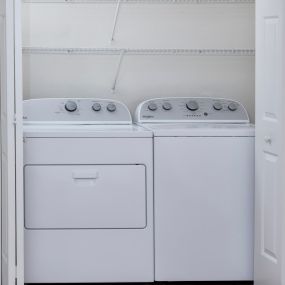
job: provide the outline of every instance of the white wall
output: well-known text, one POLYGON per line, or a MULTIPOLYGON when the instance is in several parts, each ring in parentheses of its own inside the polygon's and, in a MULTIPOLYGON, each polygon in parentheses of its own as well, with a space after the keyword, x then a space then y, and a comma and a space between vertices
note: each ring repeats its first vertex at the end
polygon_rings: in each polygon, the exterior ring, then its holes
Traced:
MULTIPOLYGON (((23 47, 76 48, 115 48, 148 49, 254 49, 254 4, 190 4, 186 1, 158 3, 157 1, 137 2, 133 3, 122 3, 118 19, 114 43, 110 42, 114 15, 116 8, 116 2, 98 3, 23 3, 23 47)), ((217 96, 236 99, 242 102, 250 113, 251 119, 254 120, 254 56, 200 56, 178 55, 124 55, 115 93, 111 89, 114 81, 119 55, 89 55, 32 54, 23 55, 24 81, 24 98, 55 97, 90 97, 115 98, 124 102, 133 110, 140 101, 152 97, 175 96, 217 96)))

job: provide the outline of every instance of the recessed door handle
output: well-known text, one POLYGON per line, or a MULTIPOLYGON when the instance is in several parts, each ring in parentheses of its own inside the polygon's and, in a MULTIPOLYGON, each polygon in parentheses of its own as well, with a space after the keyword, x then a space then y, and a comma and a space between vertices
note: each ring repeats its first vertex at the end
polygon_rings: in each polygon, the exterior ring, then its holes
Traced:
POLYGON ((93 180, 98 179, 99 175, 98 171, 94 170, 75 170, 74 172, 73 170, 72 176, 74 180, 93 180))

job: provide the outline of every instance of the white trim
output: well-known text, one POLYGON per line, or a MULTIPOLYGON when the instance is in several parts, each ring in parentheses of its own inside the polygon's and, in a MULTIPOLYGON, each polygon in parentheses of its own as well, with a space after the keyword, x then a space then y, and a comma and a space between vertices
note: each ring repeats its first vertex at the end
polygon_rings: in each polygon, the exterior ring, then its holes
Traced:
POLYGON ((25 126, 36 125, 46 125, 44 126, 52 125, 50 126, 59 125, 64 125, 62 126, 71 125, 132 125, 132 122, 128 121, 113 121, 115 122, 107 121, 97 121, 99 122, 93 121, 77 121, 79 122, 73 121, 28 121, 28 120, 23 122, 25 126))
POLYGON ((16 269, 17 285, 24 285, 24 207, 23 184, 23 146, 22 105, 23 96, 22 92, 23 88, 22 83, 22 20, 21 22, 22 14, 22 0, 14 0, 14 30, 15 36, 14 40, 15 50, 14 49, 15 57, 15 120, 16 124, 15 126, 16 130, 15 135, 15 143, 16 147, 15 151, 16 167, 16 255, 17 267, 16 269))
MULTIPOLYGON (((122 0, 122 3, 127 4, 175 4, 173 5, 182 4, 254 4, 256 0, 122 0)), ((23 3, 42 3, 40 4, 49 3, 57 3, 74 4, 78 4, 82 3, 87 4, 114 4, 118 2, 118 0, 23 0, 23 3)))
POLYGON ((136 123, 141 124, 150 124, 154 125, 178 123, 189 123, 193 124, 198 123, 202 123, 209 124, 207 123, 220 124, 231 124, 235 125, 236 124, 240 124, 249 125, 249 122, 246 120, 235 120, 234 122, 231 120, 190 120, 178 120, 180 121, 174 120, 157 120, 153 121, 149 120, 140 120, 140 121, 136 123))
MULTIPOLYGON (((1 156, 5 152, 5 158, 1 157, 2 168, 4 159, 5 161, 6 172, 4 172, 6 176, 6 189, 2 189, 2 199, 4 190, 6 201, 1 200, 1 206, 3 207, 5 202, 5 216, 2 214, 2 221, 5 219, 5 228, 6 232, 2 233, 2 237, 5 236, 7 240, 7 249, 1 248, 1 256, 2 260, 5 264, 1 266, 6 269, 1 272, 2 281, 7 282, 2 285, 14 285, 16 277, 16 230, 15 226, 16 216, 16 201, 15 152, 15 126, 14 121, 15 101, 15 76, 14 31, 14 21, 15 13, 14 0, 2 0, 4 16, 0 18, 3 23, 3 34, 1 33, 2 56, 1 61, 1 76, 3 80, 1 83, 1 90, 3 94, 1 92, 1 124, 2 140, 5 140, 5 144, 2 143, 1 150, 1 156), (5 145, 7 149, 3 150, 3 145, 5 145)), ((4 227, 2 223, 2 231, 4 227)))

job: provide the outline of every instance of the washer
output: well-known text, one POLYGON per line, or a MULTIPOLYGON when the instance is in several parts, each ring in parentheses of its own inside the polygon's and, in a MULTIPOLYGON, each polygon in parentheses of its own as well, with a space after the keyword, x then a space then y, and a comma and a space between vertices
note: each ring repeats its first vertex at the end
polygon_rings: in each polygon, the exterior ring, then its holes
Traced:
POLYGON ((211 281, 234 280, 253 280, 253 228, 254 166, 254 127, 250 125, 248 115, 244 107, 239 103, 234 101, 216 98, 170 98, 148 100, 139 105, 136 114, 136 121, 141 125, 154 132, 154 176, 155 240, 155 281, 211 281))
POLYGON ((39 99, 24 101, 24 160, 25 234, 25 283, 124 282, 150 282, 154 280, 153 217, 153 145, 152 132, 132 124, 130 112, 124 104, 114 101, 91 99, 39 99))

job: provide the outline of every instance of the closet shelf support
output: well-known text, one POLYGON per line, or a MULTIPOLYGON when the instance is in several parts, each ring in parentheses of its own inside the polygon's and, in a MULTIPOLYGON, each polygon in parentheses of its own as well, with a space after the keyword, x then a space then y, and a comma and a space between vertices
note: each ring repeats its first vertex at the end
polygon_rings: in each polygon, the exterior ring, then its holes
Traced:
POLYGON ((117 82, 119 77, 120 72, 123 60, 125 54, 125 50, 121 50, 121 51, 118 62, 115 75, 112 87, 111 89, 113 93, 116 91, 117 82))
POLYGON ((111 37, 111 44, 114 40, 115 34, 118 21, 119 12, 120 10, 121 0, 117 0, 117 4, 114 18, 113 27, 111 37))

